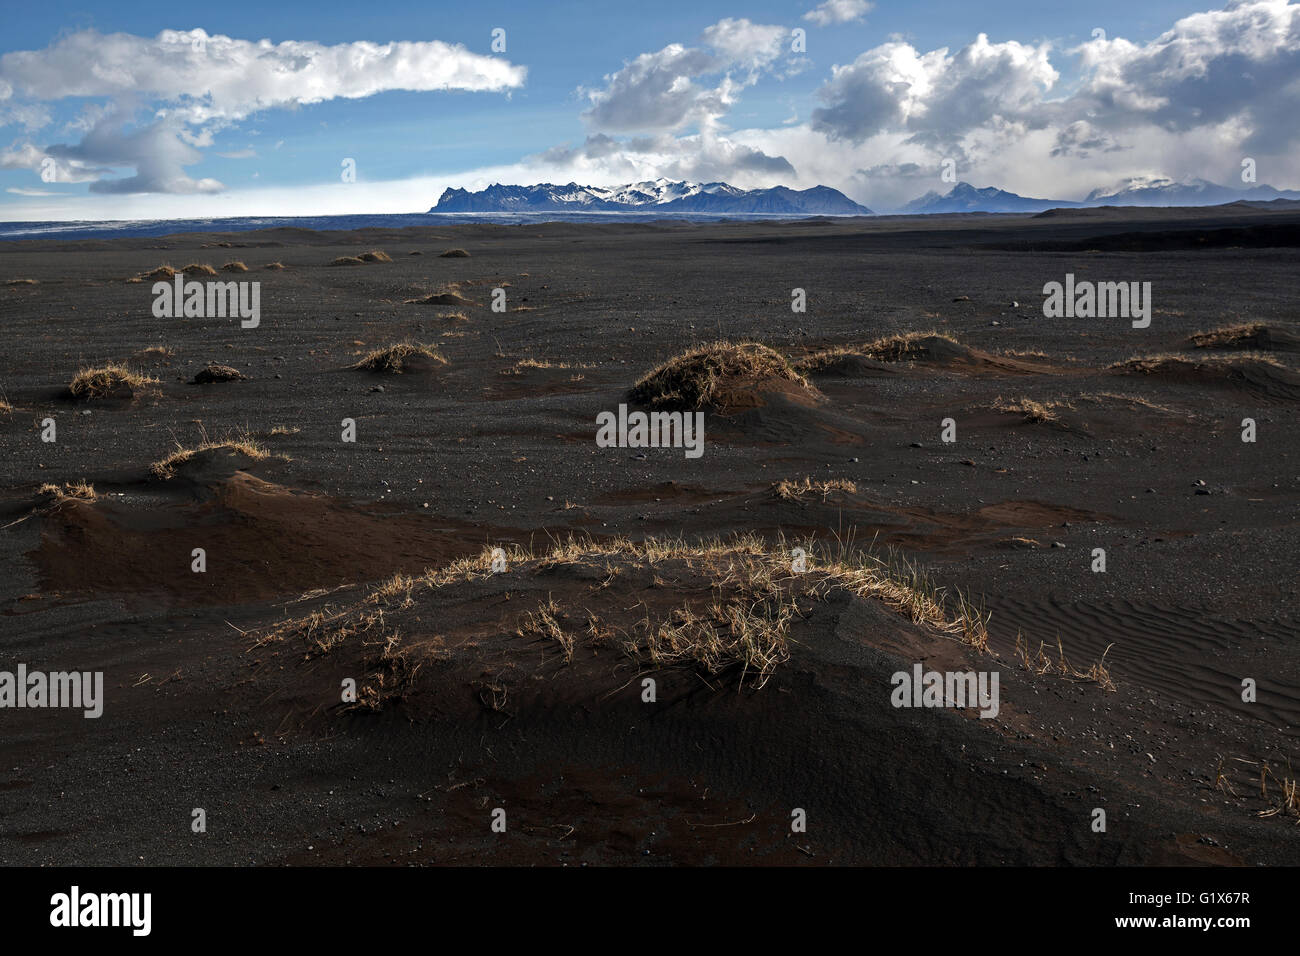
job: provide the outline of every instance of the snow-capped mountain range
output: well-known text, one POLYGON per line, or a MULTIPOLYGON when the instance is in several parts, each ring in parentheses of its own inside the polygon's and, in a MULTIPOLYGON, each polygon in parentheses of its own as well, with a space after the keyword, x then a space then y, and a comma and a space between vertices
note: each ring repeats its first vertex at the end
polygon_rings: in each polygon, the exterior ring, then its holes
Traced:
POLYGON ((1136 177, 1124 181, 1108 190, 1095 189, 1085 198, 1084 205, 1121 205, 1198 206, 1215 205, 1238 201, 1270 201, 1276 199, 1300 199, 1300 192, 1292 190, 1279 190, 1263 184, 1241 189, 1222 186, 1203 179, 1192 179, 1180 182, 1166 177, 1136 177))
POLYGON ((524 186, 494 184, 478 192, 452 188, 446 189, 429 213, 469 212, 647 212, 752 215, 827 215, 840 216, 871 215, 873 211, 853 201, 837 190, 823 186, 794 190, 781 186, 762 189, 743 190, 722 182, 701 184, 660 179, 614 187, 543 184, 524 186))
POLYGON ((1082 202, 1066 200, 1029 198, 993 187, 978 188, 960 181, 946 195, 931 191, 902 207, 899 212, 903 214, 925 214, 1039 212, 1049 209, 1108 206, 1209 206, 1241 201, 1269 201, 1277 199, 1300 199, 1300 192, 1279 190, 1267 185, 1236 189, 1197 179, 1181 182, 1165 177, 1135 177, 1108 188, 1094 189, 1082 202))
MULTIPOLYGON (((529 186, 495 184, 476 192, 453 188, 446 189, 430 213, 530 213, 565 212, 616 213, 621 212, 677 214, 804 216, 850 216, 873 215, 873 211, 830 187, 818 186, 798 191, 782 186, 745 190, 721 182, 697 183, 659 179, 611 187, 543 183, 529 186)), ((897 213, 908 215, 974 213, 1035 213, 1050 209, 1105 206, 1207 206, 1242 201, 1300 200, 1300 191, 1276 189, 1264 184, 1238 189, 1198 179, 1178 181, 1165 177, 1134 177, 1110 187, 1094 189, 1083 201, 1031 198, 991 186, 981 188, 960 181, 946 195, 933 190, 904 205, 897 213)))

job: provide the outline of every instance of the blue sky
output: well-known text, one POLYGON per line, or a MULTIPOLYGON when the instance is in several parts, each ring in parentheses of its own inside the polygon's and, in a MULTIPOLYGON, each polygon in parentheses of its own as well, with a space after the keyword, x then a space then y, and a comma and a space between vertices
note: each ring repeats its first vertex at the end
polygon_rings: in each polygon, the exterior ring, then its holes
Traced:
POLYGON ((816 15, 817 2, 512 3, 230 3, 185 7, 170 3, 50 2, 4 5, 0 71, 0 219, 78 219, 424 211, 447 185, 554 180, 610 185, 638 178, 721 178, 743 186, 826 183, 881 209, 939 187, 937 164, 953 157, 962 179, 1033 195, 1072 198, 1137 177, 1203 178, 1230 184, 1244 155, 1259 161, 1259 180, 1282 188, 1300 186, 1296 155, 1300 8, 1283 0, 1248 0, 1225 8, 1193 2, 995 3, 832 0, 816 15), (202 38, 202 50, 185 52, 186 38, 158 40, 164 30, 202 38), (806 30, 806 52, 791 50, 793 29, 806 30), (505 29, 505 52, 492 50, 492 29, 505 29), (346 159, 355 160, 355 182, 342 181, 346 159), (254 57, 265 73, 248 74, 254 57))

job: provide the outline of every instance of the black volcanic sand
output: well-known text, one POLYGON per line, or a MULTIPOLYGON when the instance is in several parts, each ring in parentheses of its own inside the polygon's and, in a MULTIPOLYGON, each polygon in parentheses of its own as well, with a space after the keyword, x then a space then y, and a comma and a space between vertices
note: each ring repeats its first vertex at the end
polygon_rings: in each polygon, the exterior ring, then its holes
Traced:
POLYGON ((67 710, 0 710, 0 862, 34 864, 524 863, 529 864, 1296 864, 1300 849, 1295 813, 1262 816, 1300 771, 1300 629, 1297 616, 1300 274, 1300 213, 1239 207, 1205 210, 731 224, 485 226, 328 234, 298 231, 0 245, 0 283, 0 310, 7 341, 0 365, 0 545, 4 550, 0 669, 104 671, 107 702, 98 721, 67 710), (992 614, 986 654, 880 602, 801 579, 788 656, 763 683, 753 674, 651 664, 587 630, 592 617, 620 633, 747 595, 683 560, 516 561, 570 535, 704 538, 742 532, 834 550, 851 541, 915 561, 949 597, 972 595, 992 614), (706 413, 706 452, 597 448, 595 420, 664 359, 718 339, 761 341, 797 363, 826 348, 848 349, 795 389, 741 383, 706 413), (262 285, 260 328, 242 330, 237 319, 155 319, 145 272, 236 257, 262 285), (1120 319, 1043 319, 1042 286, 1070 272, 1080 281, 1151 281, 1156 308, 1147 330, 1120 319), (998 671, 1001 713, 891 707, 889 675, 919 662, 928 669, 998 671), (73 402, 64 395, 78 369, 115 360, 156 379, 125 399, 73 402), (387 579, 482 556, 492 546, 511 551, 510 568, 368 598, 387 579), (371 350, 400 342, 430 344, 443 356, 390 375, 351 368, 371 350), (205 451, 162 478, 149 469, 175 447, 247 433, 271 456, 205 451), (1115 688, 1022 666, 1016 641, 1085 669, 1104 654, 1115 688), (934 331, 946 336, 911 354, 867 353, 881 336, 934 331), (1194 348, 1194 332, 1261 324, 1239 347, 1194 348), (772 486, 807 477, 853 483, 787 500, 772 486), (528 629, 529 616, 550 605, 573 648, 528 629), (369 623, 320 642, 302 629, 312 618, 369 623), (92 482, 97 501, 37 495, 39 485, 92 482), (394 259, 341 269, 329 262, 378 248, 394 259), (208 365, 229 366, 245 378, 196 385, 208 365), (359 682, 365 707, 340 704, 340 681, 359 682), (806 289, 808 312, 791 313, 791 289, 806 289), (507 313, 489 310, 496 286, 507 287, 507 313), (190 571, 192 548, 206 549, 207 573, 190 571), (190 832, 194 807, 206 809, 207 833, 190 832), (507 833, 490 831, 494 808, 507 811, 507 833), (793 809, 807 811, 807 832, 790 832, 793 809), (1258 700, 1241 701, 1242 678, 1258 682, 1258 700), (645 676, 657 679, 657 702, 640 698, 645 676), (57 422, 57 443, 41 442, 43 419, 57 422), (1257 442, 1240 441, 1243 418, 1256 421, 1257 442), (344 418, 356 421, 356 444, 340 441, 344 418), (1092 832, 1094 808, 1107 810, 1107 832, 1092 832), (1106 549, 1107 572, 1091 572, 1096 547, 1106 549), (956 421, 957 442, 940 441, 945 418, 956 421), (1261 796, 1260 761, 1274 772, 1261 796))

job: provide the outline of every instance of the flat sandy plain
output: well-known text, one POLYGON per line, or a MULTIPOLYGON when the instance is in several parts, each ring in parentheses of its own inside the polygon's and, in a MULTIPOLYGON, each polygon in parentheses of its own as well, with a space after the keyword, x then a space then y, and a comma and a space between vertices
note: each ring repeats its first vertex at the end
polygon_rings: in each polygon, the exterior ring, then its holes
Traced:
POLYGON ((99 241, 28 241, 0 245, 0 388, 11 410, 0 414, 0 669, 103 671, 104 716, 54 709, 0 710, 0 862, 7 864, 1296 864, 1300 855, 1294 782, 1300 775, 1300 623, 1298 619, 1300 212, 1229 207, 1223 209, 766 223, 491 226, 328 233, 292 230, 99 241), (808 373, 802 380, 723 382, 726 399, 706 406, 705 454, 596 446, 596 415, 617 409, 641 377, 676 354, 720 339, 762 342, 808 373), (217 278, 261 282, 261 326, 243 330, 236 319, 155 319, 149 270, 236 260, 251 271, 217 278), (1070 274, 1092 281, 1152 282, 1153 320, 1043 318, 1043 285, 1070 274), (924 669, 999 672, 1000 712, 891 707, 892 673, 924 669), (776 622, 765 668, 673 658, 673 636, 709 634, 726 646, 752 620, 776 622), (74 402, 66 393, 77 370, 112 360, 158 380, 126 397, 74 402), (351 368, 369 351, 402 340, 433 345, 443 357, 389 375, 351 368), (150 471, 176 447, 247 436, 266 458, 218 448, 180 463, 166 479, 150 471), (987 614, 987 648, 952 627, 961 593, 987 614), (853 578, 836 559, 867 546, 895 571, 853 578), (1239 324, 1264 327, 1219 348, 1196 347, 1193 334, 1239 324), (194 385, 209 362, 237 368, 244 380, 194 385), (904 350, 865 349, 885 336, 933 331, 904 350), (334 267, 329 262, 380 249, 393 261, 334 267), (85 480, 94 500, 37 491, 85 480), (796 576, 787 551, 806 549, 809 570, 796 576), (490 574, 492 547, 507 552, 507 570, 490 574), (806 289, 807 312, 791 312, 791 289, 806 289), (810 355, 841 345, 848 353, 801 365, 810 355), (900 582, 904 558, 929 576, 900 582), (206 550, 206 572, 191 571, 192 548, 206 550), (342 419, 356 421, 356 443, 341 441, 342 419), (942 419, 955 420, 956 442, 941 441, 942 419), (439 291, 466 301, 414 304, 439 291), (490 311, 499 286, 510 311, 490 311), (636 543, 679 538, 659 551, 636 543))

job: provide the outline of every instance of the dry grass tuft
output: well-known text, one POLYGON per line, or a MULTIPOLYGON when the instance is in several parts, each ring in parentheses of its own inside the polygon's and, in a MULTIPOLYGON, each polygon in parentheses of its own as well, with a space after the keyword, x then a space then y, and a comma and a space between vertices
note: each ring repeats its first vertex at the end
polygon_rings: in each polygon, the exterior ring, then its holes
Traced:
POLYGON ((282 262, 277 261, 266 264, 263 268, 267 270, 272 270, 276 271, 286 269, 285 265, 282 262))
POLYGON ((1137 395, 1111 392, 1096 392, 1094 393, 1082 393, 1077 397, 1078 401, 1109 405, 1127 405, 1131 407, 1139 407, 1145 410, 1172 414, 1174 410, 1170 407, 1153 402, 1137 395))
POLYGON ((499 375, 517 376, 533 370, 549 370, 556 369, 563 370, 593 367, 589 364, 558 362, 542 359, 529 358, 520 359, 513 367, 500 370, 499 375))
POLYGON ((217 270, 210 265, 197 263, 190 263, 181 269, 180 271, 187 274, 197 274, 213 276, 217 275, 217 270))
POLYGON ((363 260, 358 257, 352 256, 341 256, 333 260, 328 264, 331 266, 348 266, 363 265, 363 260))
POLYGON ((646 619, 639 640, 628 644, 628 651, 654 667, 692 665, 713 676, 739 666, 741 682, 750 677, 760 689, 777 667, 789 659, 788 631, 799 611, 798 602, 792 597, 778 590, 755 602, 733 600, 714 604, 706 610, 698 611, 685 604, 671 614, 667 620, 653 621, 646 619))
POLYGON ((1269 348, 1271 340, 1271 329, 1262 323, 1248 323, 1221 327, 1216 329, 1195 333, 1188 338, 1188 345, 1197 348, 1222 349, 1242 349, 1269 348))
POLYGON ((1050 361, 1052 356, 1041 350, 1019 349, 1004 349, 999 354, 1005 357, 1023 359, 1027 359, 1035 361, 1050 361))
POLYGON ((29 278, 18 278, 9 280, 5 284, 8 286, 21 286, 25 285, 30 286, 38 285, 40 281, 29 278))
POLYGON ((365 599, 367 604, 381 604, 400 607, 409 607, 414 603, 411 592, 415 584, 415 579, 411 576, 398 573, 382 584, 365 599))
POLYGON ((361 254, 358 258, 365 262, 376 262, 389 263, 393 261, 389 255, 383 251, 379 250, 373 250, 361 254))
POLYGON ((839 492, 853 494, 857 493, 857 486, 853 481, 845 479, 833 479, 818 481, 806 477, 801 480, 783 480, 772 486, 777 497, 784 500, 800 501, 809 496, 819 496, 824 501, 833 493, 839 492))
POLYGON ((68 387, 70 395, 76 400, 88 400, 110 398, 128 398, 132 397, 148 386, 157 384, 159 380, 131 370, 117 362, 98 367, 81 369, 68 387))
POLYGON ((1084 669, 1078 669, 1071 664, 1066 657, 1059 636, 1057 642, 1058 655, 1054 661, 1046 649, 1045 643, 1041 641, 1037 651, 1031 651, 1029 643, 1018 631, 1015 644, 1015 651, 1024 669, 1039 675, 1054 672, 1071 681, 1096 683, 1103 690, 1114 691, 1116 688, 1104 659, 1113 645, 1108 645, 1100 658, 1084 669))
POLYGON ((521 635, 535 635, 547 640, 553 640, 559 645, 566 663, 572 662, 576 645, 574 636, 565 632, 557 619, 563 612, 553 599, 548 598, 548 601, 538 607, 537 611, 528 613, 523 624, 518 631, 521 635))
POLYGON ((92 485, 83 479, 77 482, 65 482, 62 486, 52 483, 46 483, 41 485, 37 492, 38 496, 51 498, 56 502, 70 499, 84 501, 95 501, 99 497, 92 485))
POLYGON ((1270 800, 1275 804, 1268 809, 1258 813, 1259 817, 1293 816, 1298 818, 1296 822, 1300 826, 1300 779, 1292 778, 1286 776, 1278 777, 1267 764, 1263 764, 1260 775, 1261 799, 1270 800), (1270 798, 1268 791, 1268 779, 1272 779, 1278 788, 1277 796, 1270 798))
POLYGON ((142 280, 152 279, 157 280, 174 278, 177 272, 171 265, 163 264, 151 271, 140 275, 136 278, 142 280))
POLYGON ((221 270, 230 273, 241 273, 249 271, 247 266, 244 262, 237 260, 232 260, 222 265, 221 270))
POLYGON ((447 360, 432 346, 411 342, 404 342, 371 351, 350 368, 375 372, 400 373, 405 371, 408 363, 414 358, 426 359, 437 364, 447 364, 447 360))
POLYGON ((1300 780, 1291 776, 1290 760, 1284 761, 1288 766, 1279 773, 1265 760, 1255 760, 1242 757, 1227 757, 1216 753, 1217 763, 1213 778, 1213 789, 1239 799, 1243 798, 1234 786, 1231 771, 1243 772, 1243 768, 1251 768, 1245 782, 1238 776, 1237 781, 1240 786, 1258 780, 1258 799, 1265 804, 1265 809, 1256 811, 1256 816, 1263 818, 1296 818, 1294 822, 1300 826, 1300 780))
POLYGON ((452 248, 440 254, 440 257, 447 258, 466 258, 470 257, 470 253, 464 249, 460 248, 452 248))
POLYGON ((999 396, 990 407, 997 412, 1022 415, 1024 422, 1036 424, 1048 424, 1060 426, 1064 425, 1058 413, 1059 409, 1072 409, 1069 403, 1061 401, 1053 401, 1041 402, 1023 397, 1016 399, 1004 399, 999 396))
POLYGON ((681 354, 662 364, 640 379, 631 391, 630 397, 635 401, 651 405, 683 405, 689 408, 699 408, 713 403, 721 386, 739 380, 784 380, 812 390, 812 386, 780 353, 760 343, 719 341, 681 354))

